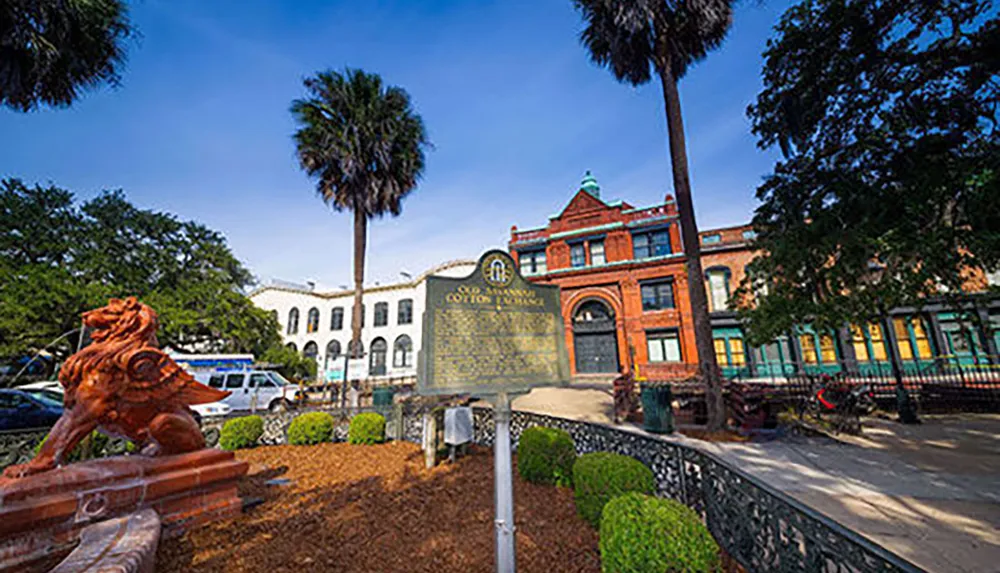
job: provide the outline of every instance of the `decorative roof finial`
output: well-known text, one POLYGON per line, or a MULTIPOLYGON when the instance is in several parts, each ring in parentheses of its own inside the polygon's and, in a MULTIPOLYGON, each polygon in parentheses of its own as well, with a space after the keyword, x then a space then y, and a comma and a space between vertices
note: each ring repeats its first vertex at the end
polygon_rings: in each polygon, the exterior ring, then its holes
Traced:
POLYGON ((596 178, 592 175, 590 170, 587 170, 583 179, 582 178, 580 189, 587 192, 596 198, 600 200, 600 187, 597 182, 596 178))

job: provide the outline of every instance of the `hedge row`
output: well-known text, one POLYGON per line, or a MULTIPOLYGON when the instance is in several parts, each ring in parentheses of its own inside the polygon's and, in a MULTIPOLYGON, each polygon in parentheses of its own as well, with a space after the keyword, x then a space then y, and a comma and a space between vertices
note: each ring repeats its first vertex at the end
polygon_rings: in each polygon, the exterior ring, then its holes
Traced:
POLYGON ((607 452, 590 453, 577 457, 573 440, 567 432, 553 428, 533 427, 522 432, 517 450, 519 475, 526 481, 545 484, 572 485, 578 514, 600 531, 600 548, 603 573, 662 573, 666 572, 711 573, 721 571, 720 550, 713 537, 693 510, 673 500, 655 497, 655 477, 650 469, 634 458, 607 452))

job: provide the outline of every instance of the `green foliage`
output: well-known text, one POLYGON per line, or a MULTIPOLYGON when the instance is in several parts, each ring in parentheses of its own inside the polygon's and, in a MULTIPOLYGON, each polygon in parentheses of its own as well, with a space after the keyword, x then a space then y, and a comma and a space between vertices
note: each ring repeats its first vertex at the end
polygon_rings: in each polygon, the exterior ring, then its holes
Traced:
POLYGON ((385 430, 386 420, 382 415, 375 413, 362 413, 353 417, 349 425, 348 443, 353 444, 370 445, 385 442, 385 430))
POLYGON ((545 427, 531 427, 523 431, 518 442, 517 457, 517 467, 522 478, 530 482, 563 486, 571 486, 573 466, 577 456, 574 443, 570 435, 563 430, 545 427))
POLYGON ((613 498, 628 492, 635 492, 653 494, 655 490, 655 480, 652 470, 632 457, 606 452, 597 452, 581 455, 573 465, 573 479, 575 498, 578 513, 595 527, 600 526, 603 507, 613 498))
POLYGON ((295 417, 290 425, 288 432, 288 442, 293 445, 311 445, 330 441, 333 433, 334 425, 334 417, 327 412, 308 412, 295 417))
MULTIPOLYGON (((252 276, 233 255, 222 235, 194 222, 181 221, 169 214, 140 209, 128 203, 121 192, 107 192, 75 208, 72 193, 55 187, 27 186, 17 179, 0 180, 0 355, 32 354, 66 332, 78 328, 81 312, 106 304, 109 297, 138 296, 160 314, 159 343, 181 351, 249 352, 258 356, 281 342, 278 323, 269 313, 256 307, 240 292, 252 285, 252 276)), ((78 337, 75 333, 48 348, 60 360, 77 348, 78 337)))
POLYGON ((995 4, 985 0, 908 2, 817 0, 796 5, 785 11, 764 54, 763 90, 748 111, 761 148, 780 148, 784 157, 756 192, 761 202, 753 221, 761 254, 749 267, 737 299, 749 328, 749 344, 758 345, 787 332, 792 324, 810 323, 818 330, 868 322, 896 306, 921 306, 930 296, 941 296, 957 305, 969 268, 998 269, 1000 265, 1000 131, 995 104, 1000 98, 1000 75, 996 57, 1000 39, 1000 21, 995 4))
POLYGON ((228 451, 255 447, 263 432, 264 426, 263 419, 259 416, 253 415, 230 419, 225 422, 220 433, 219 445, 221 449, 228 451))
POLYGON ((603 573, 662 573, 666 572, 709 573, 721 572, 720 549, 710 533, 693 510, 678 502, 633 492, 614 498, 605 506, 600 527, 600 550, 603 573))
POLYGON ((0 105, 19 111, 28 111, 41 104, 53 106, 67 106, 79 97, 81 91, 107 83, 116 85, 126 57, 125 40, 135 34, 128 19, 127 5, 121 0, 60 1, 56 0, 4 0, 0 5, 0 41, 4 54, 0 61, 0 105))
POLYGON ((316 376, 318 365, 315 359, 306 358, 291 348, 280 345, 274 345, 268 349, 259 357, 259 361, 273 366, 286 378, 290 380, 313 380, 316 376))
POLYGON ((368 219, 387 215, 398 216, 401 212, 403 198, 415 189, 425 167, 425 149, 430 146, 423 121, 413 108, 409 94, 400 87, 385 85, 380 76, 355 69, 345 69, 343 73, 329 70, 303 80, 308 98, 293 100, 291 112, 299 128, 294 135, 300 165, 316 182, 316 190, 322 199, 337 211, 348 210, 354 212, 354 262, 355 294, 351 328, 351 341, 360 341, 365 251, 368 219))
MULTIPOLYGON (((77 445, 73 449, 62 461, 65 463, 71 463, 88 459, 103 457, 105 449, 111 439, 107 436, 95 430, 91 434, 77 445)), ((36 445, 34 449, 34 454, 37 455, 49 437, 47 433, 36 445)))

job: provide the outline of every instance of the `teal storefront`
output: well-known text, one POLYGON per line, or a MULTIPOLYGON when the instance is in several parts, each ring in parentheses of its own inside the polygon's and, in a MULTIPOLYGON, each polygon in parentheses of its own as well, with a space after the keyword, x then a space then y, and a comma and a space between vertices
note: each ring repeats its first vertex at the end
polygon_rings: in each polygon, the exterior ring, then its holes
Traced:
POLYGON ((721 328, 717 327, 713 329, 713 341, 717 362, 723 375, 727 378, 744 378, 749 377, 751 373, 742 332, 739 328, 733 327, 721 328))
POLYGON ((831 332, 818 333, 810 326, 800 326, 795 328, 794 333, 798 342, 801 353, 801 361, 804 374, 834 374, 842 371, 840 350, 838 347, 835 334, 831 332))

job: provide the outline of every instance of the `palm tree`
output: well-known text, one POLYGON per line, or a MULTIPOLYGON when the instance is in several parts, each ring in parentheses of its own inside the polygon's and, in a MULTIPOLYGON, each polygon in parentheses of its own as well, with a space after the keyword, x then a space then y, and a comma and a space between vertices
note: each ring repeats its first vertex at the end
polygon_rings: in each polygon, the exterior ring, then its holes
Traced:
POLYGON ((674 189, 676 194, 688 276, 688 281, 700 371, 706 382, 709 431, 721 429, 725 421, 720 374, 715 356, 700 257, 700 248, 690 189, 684 131, 677 84, 689 67, 722 43, 731 25, 733 0, 573 0, 587 25, 579 37, 595 63, 610 70, 618 81, 637 86, 650 82, 653 70, 659 76, 664 96, 674 189))
POLYGON ((425 166, 424 150, 429 145, 423 121, 413 108, 408 93, 399 87, 384 85, 381 76, 347 68, 344 72, 326 71, 303 81, 309 97, 293 101, 291 111, 300 127, 294 136, 300 165, 316 182, 316 190, 323 200, 337 211, 349 210, 354 213, 354 304, 351 323, 352 339, 348 350, 353 358, 360 358, 361 321, 364 269, 368 219, 389 214, 397 217, 401 212, 403 198, 415 188, 425 166))
POLYGON ((92 88, 104 83, 117 84, 119 79, 118 70, 125 61, 125 39, 136 34, 129 22, 125 3, 121 0, 3 0, 0 4, 0 105, 26 112, 41 104, 66 107, 76 99, 82 89, 92 88))

